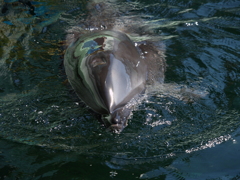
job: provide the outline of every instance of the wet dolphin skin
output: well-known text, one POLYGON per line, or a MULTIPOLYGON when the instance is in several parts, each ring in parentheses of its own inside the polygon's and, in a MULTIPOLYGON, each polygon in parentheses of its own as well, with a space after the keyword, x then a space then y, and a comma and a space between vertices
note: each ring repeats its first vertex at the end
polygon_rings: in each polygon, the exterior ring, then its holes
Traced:
POLYGON ((120 132, 127 124, 127 119, 131 112, 131 101, 145 90, 147 73, 147 67, 144 60, 140 55, 140 51, 134 44, 126 34, 116 31, 100 31, 87 34, 79 38, 70 44, 66 51, 64 58, 64 65, 69 82, 79 97, 81 99, 91 108, 96 112, 102 114, 105 125, 114 131, 120 132))

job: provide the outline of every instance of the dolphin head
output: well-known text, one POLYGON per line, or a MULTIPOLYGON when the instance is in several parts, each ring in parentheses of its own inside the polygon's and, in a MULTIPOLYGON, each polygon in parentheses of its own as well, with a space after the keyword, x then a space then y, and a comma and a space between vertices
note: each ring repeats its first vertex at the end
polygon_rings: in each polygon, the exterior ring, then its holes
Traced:
POLYGON ((143 58, 141 58, 139 50, 135 47, 134 43, 124 33, 113 31, 102 31, 100 32, 96 32, 79 38, 70 45, 66 51, 64 59, 64 65, 69 82, 79 97, 81 99, 91 108, 96 112, 103 115, 103 123, 112 130, 119 132, 127 125, 127 120, 131 112, 134 99, 145 90, 147 68, 143 58))

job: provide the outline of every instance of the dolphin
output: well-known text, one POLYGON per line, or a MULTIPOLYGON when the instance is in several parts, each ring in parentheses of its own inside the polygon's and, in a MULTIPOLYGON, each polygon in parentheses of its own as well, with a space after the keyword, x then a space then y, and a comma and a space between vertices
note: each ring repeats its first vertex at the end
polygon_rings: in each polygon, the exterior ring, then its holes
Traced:
POLYGON ((64 58, 64 66, 69 82, 79 97, 81 99, 96 112, 104 115, 104 116, 107 121, 104 121, 107 126, 111 125, 111 129, 118 130, 122 130, 126 125, 128 116, 130 115, 130 110, 126 105, 136 96, 144 91, 146 86, 147 66, 139 51, 127 35, 123 33, 115 31, 102 31, 92 34, 87 37, 81 37, 67 48, 64 58))
POLYGON ((132 41, 126 33, 113 29, 104 29, 75 36, 65 52, 64 59, 64 65, 66 74, 69 82, 76 93, 81 100, 94 111, 102 115, 102 119, 106 127, 115 132, 121 132, 127 125, 127 121, 139 96, 145 92, 147 84, 152 80, 155 75, 162 80, 164 79, 165 65, 165 58, 159 54, 158 50, 149 43, 137 43, 132 41), (158 60, 158 64, 154 63, 158 60))

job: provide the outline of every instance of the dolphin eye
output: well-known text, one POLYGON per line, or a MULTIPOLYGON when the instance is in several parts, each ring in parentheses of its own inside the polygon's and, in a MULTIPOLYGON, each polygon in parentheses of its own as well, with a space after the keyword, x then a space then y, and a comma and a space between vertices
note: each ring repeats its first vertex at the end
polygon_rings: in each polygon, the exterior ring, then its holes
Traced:
POLYGON ((95 67, 101 65, 106 64, 106 59, 105 58, 101 58, 97 57, 97 58, 92 59, 91 64, 92 67, 95 67))

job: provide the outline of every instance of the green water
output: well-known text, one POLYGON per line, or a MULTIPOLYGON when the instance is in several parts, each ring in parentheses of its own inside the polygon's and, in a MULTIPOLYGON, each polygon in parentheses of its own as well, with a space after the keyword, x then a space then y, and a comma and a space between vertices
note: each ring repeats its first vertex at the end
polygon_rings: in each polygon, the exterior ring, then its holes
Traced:
POLYGON ((62 64, 63 58, 63 45, 67 29, 87 16, 86 2, 73 0, 61 1, 31 1, 34 8, 34 15, 30 13, 29 6, 13 1, 7 0, 1 3, 2 11, 0 15, 0 87, 0 179, 77 179, 81 180, 98 179, 185 179, 189 180, 216 179, 229 179, 236 180, 240 178, 240 82, 240 1, 235 0, 203 1, 166 0, 143 1, 122 1, 112 2, 120 7, 126 5, 132 9, 130 14, 122 14, 131 20, 132 14, 142 17, 149 28, 149 34, 160 37, 166 48, 167 69, 165 83, 161 86, 157 86, 134 110, 127 126, 121 134, 108 133, 98 120, 99 116, 88 108, 79 100, 66 82, 62 64))

